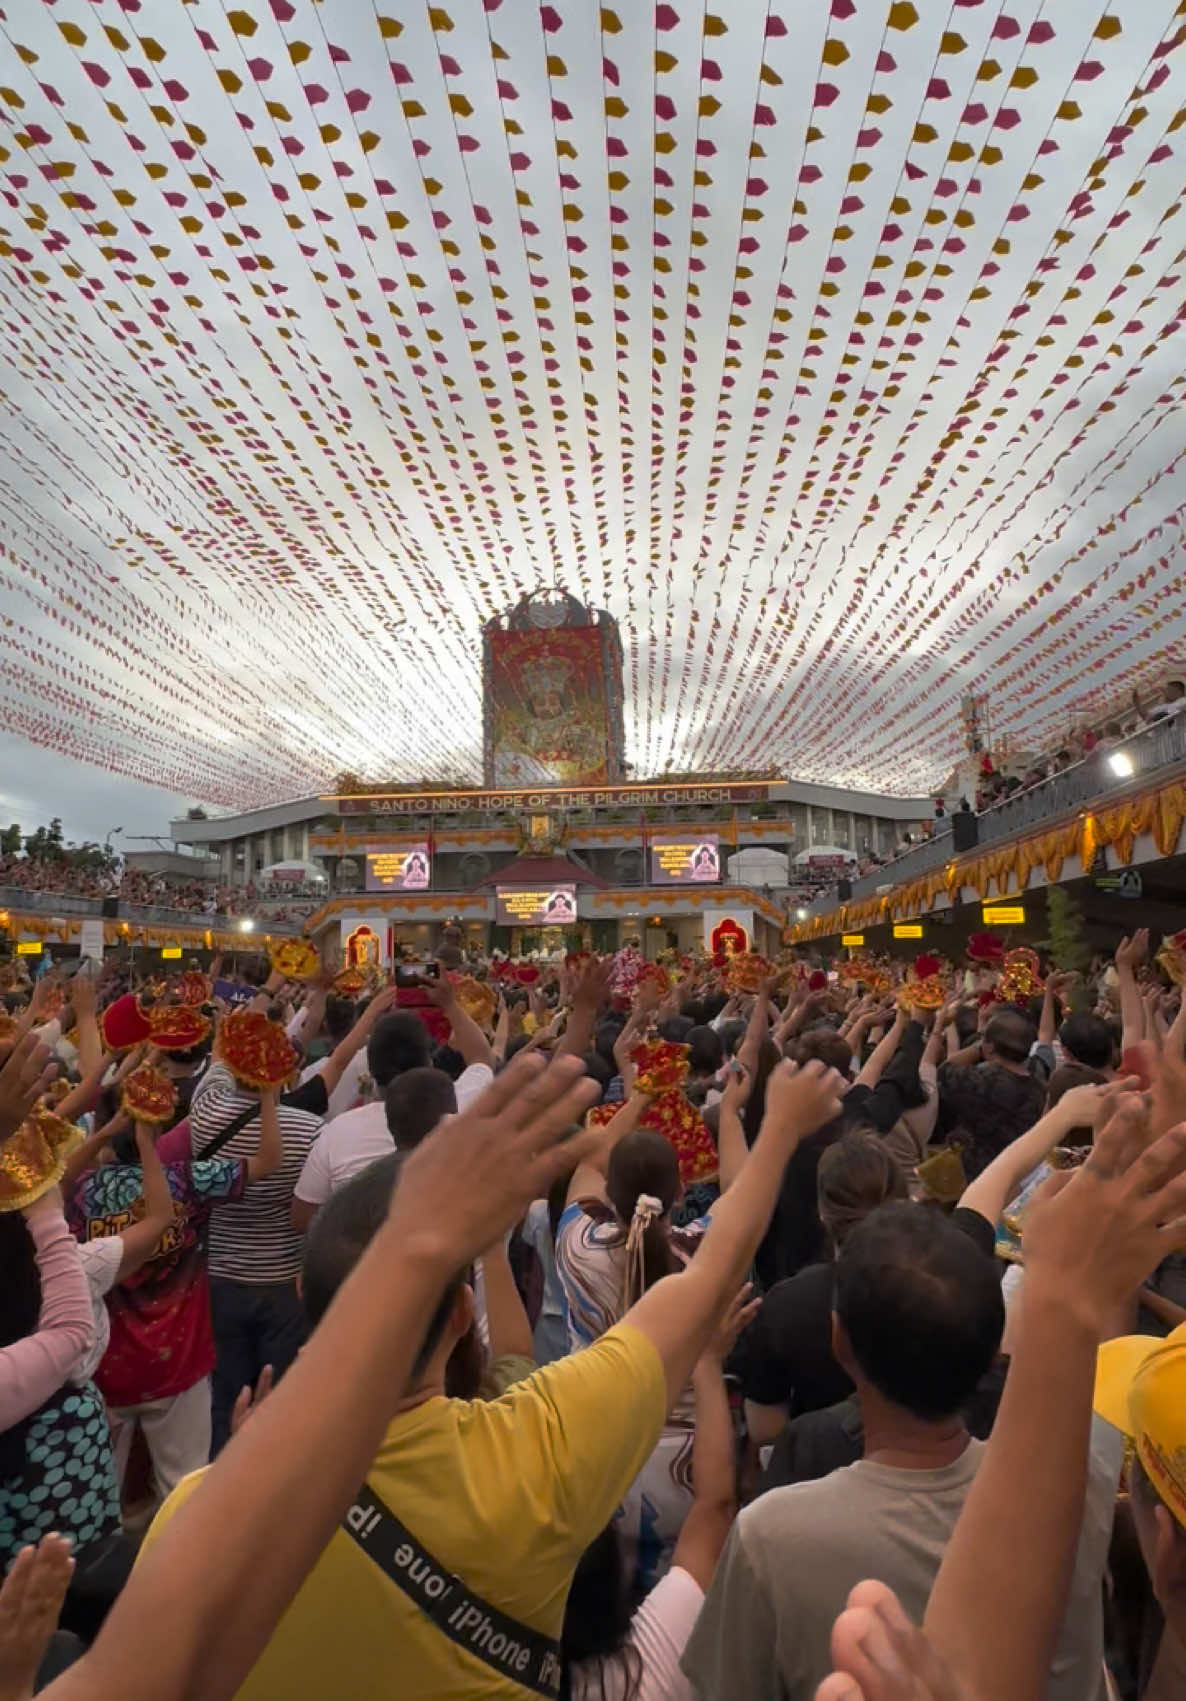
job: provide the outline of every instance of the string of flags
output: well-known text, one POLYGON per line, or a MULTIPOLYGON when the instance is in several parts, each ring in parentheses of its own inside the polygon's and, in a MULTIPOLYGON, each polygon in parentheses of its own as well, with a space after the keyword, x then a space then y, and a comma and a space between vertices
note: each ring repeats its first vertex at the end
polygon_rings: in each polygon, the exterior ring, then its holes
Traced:
POLYGON ((1182 0, 951 0, 610 4, 457 0, 421 7, 285 0, 35 0, 0 17, 0 567, 5 589, 0 670, 11 729, 32 741, 142 780, 232 807, 321 788, 334 771, 481 774, 481 625, 529 590, 555 584, 616 615, 624 632, 628 755, 639 775, 776 764, 799 778, 909 794, 928 790, 961 753, 960 695, 987 689, 996 732, 1042 747, 1093 715, 1131 674, 1181 653, 1184 302, 1182 0))

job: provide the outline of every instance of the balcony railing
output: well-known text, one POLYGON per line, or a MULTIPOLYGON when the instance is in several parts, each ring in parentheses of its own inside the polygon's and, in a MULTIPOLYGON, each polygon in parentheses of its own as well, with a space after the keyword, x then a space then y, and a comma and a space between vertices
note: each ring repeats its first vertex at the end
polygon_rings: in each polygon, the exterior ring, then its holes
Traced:
MULTIPOLYGON (((60 916, 69 919, 102 916, 102 898, 34 890, 18 886, 0 886, 0 910, 29 912, 46 917, 60 916)), ((218 913, 212 914, 157 905, 138 904, 119 900, 114 919, 147 925, 233 931, 239 930, 243 917, 218 913)), ((278 922, 267 919, 266 928, 269 933, 300 933, 300 921, 278 922)))
MULTIPOLYGON (((999 802, 978 816, 979 847, 1011 839, 1041 824, 1098 801, 1132 784, 1134 780, 1186 762, 1186 716, 1186 712, 1157 722, 1106 750, 1098 748, 1081 762, 999 802)), ((953 855, 950 816, 936 823, 935 835, 853 882, 853 899, 865 898, 914 879, 946 863, 953 855)), ((835 893, 814 903, 811 914, 825 913, 836 905, 835 893)))

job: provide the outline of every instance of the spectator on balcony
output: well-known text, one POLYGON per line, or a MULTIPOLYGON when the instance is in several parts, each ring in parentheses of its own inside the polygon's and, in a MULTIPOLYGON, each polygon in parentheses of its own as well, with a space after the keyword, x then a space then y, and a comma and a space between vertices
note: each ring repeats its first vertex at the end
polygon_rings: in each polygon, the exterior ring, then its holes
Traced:
POLYGON ((1186 683, 1180 680, 1171 680, 1166 684, 1162 700, 1147 710, 1143 708, 1137 690, 1133 691, 1133 705, 1141 722, 1148 723, 1175 717, 1186 708, 1186 683))

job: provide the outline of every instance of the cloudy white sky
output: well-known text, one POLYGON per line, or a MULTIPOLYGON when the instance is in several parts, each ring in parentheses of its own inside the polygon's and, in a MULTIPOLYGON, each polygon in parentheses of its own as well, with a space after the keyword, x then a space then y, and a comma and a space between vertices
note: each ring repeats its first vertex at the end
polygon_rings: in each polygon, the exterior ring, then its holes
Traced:
POLYGON ((628 757, 639 772, 775 765, 799 778, 912 794, 938 782, 962 750, 961 695, 986 692, 993 739, 1050 749, 1135 683, 1155 692, 1186 650, 1181 463, 1186 460, 1178 0, 786 3, 740 0, 714 8, 567 0, 555 6, 401 6, 394 32, 356 0, 232 11, 216 0, 155 0, 150 39, 104 31, 89 0, 7 9, 12 88, 0 114, 26 167, 8 182, 21 245, 0 274, 0 662, 7 732, 74 757, 6 743, 6 816, 62 816, 72 834, 162 831, 184 786, 237 807, 310 792, 344 767, 378 780, 479 768, 481 630, 524 591, 561 584, 621 622, 628 757))
POLYGON ((59 815, 67 840, 103 842, 115 826, 124 829, 113 841, 117 847, 143 849, 152 847, 127 843, 136 835, 160 835, 167 838, 170 818, 183 815, 191 800, 76 761, 7 734, 0 734, 0 827, 16 821, 28 832, 59 815))

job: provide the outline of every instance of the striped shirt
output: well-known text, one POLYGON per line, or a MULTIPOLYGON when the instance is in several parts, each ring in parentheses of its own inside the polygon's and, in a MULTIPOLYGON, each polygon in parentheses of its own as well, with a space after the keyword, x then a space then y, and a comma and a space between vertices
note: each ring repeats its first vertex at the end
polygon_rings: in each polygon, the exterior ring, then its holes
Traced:
MULTIPOLYGON (((321 1126, 320 1116, 280 1103, 278 1114, 284 1156, 280 1169, 271 1176, 250 1181, 240 1200, 216 1205, 211 1214, 208 1257, 209 1275, 253 1285, 292 1282, 300 1268, 303 1240, 291 1227, 290 1214, 294 1190, 307 1156, 321 1126)), ((192 1152, 197 1156, 238 1116, 258 1102, 258 1096, 240 1088, 225 1065, 214 1063, 196 1088, 189 1115, 192 1152)), ((259 1140, 258 1115, 219 1149, 218 1158, 246 1161, 255 1154, 259 1140)))

